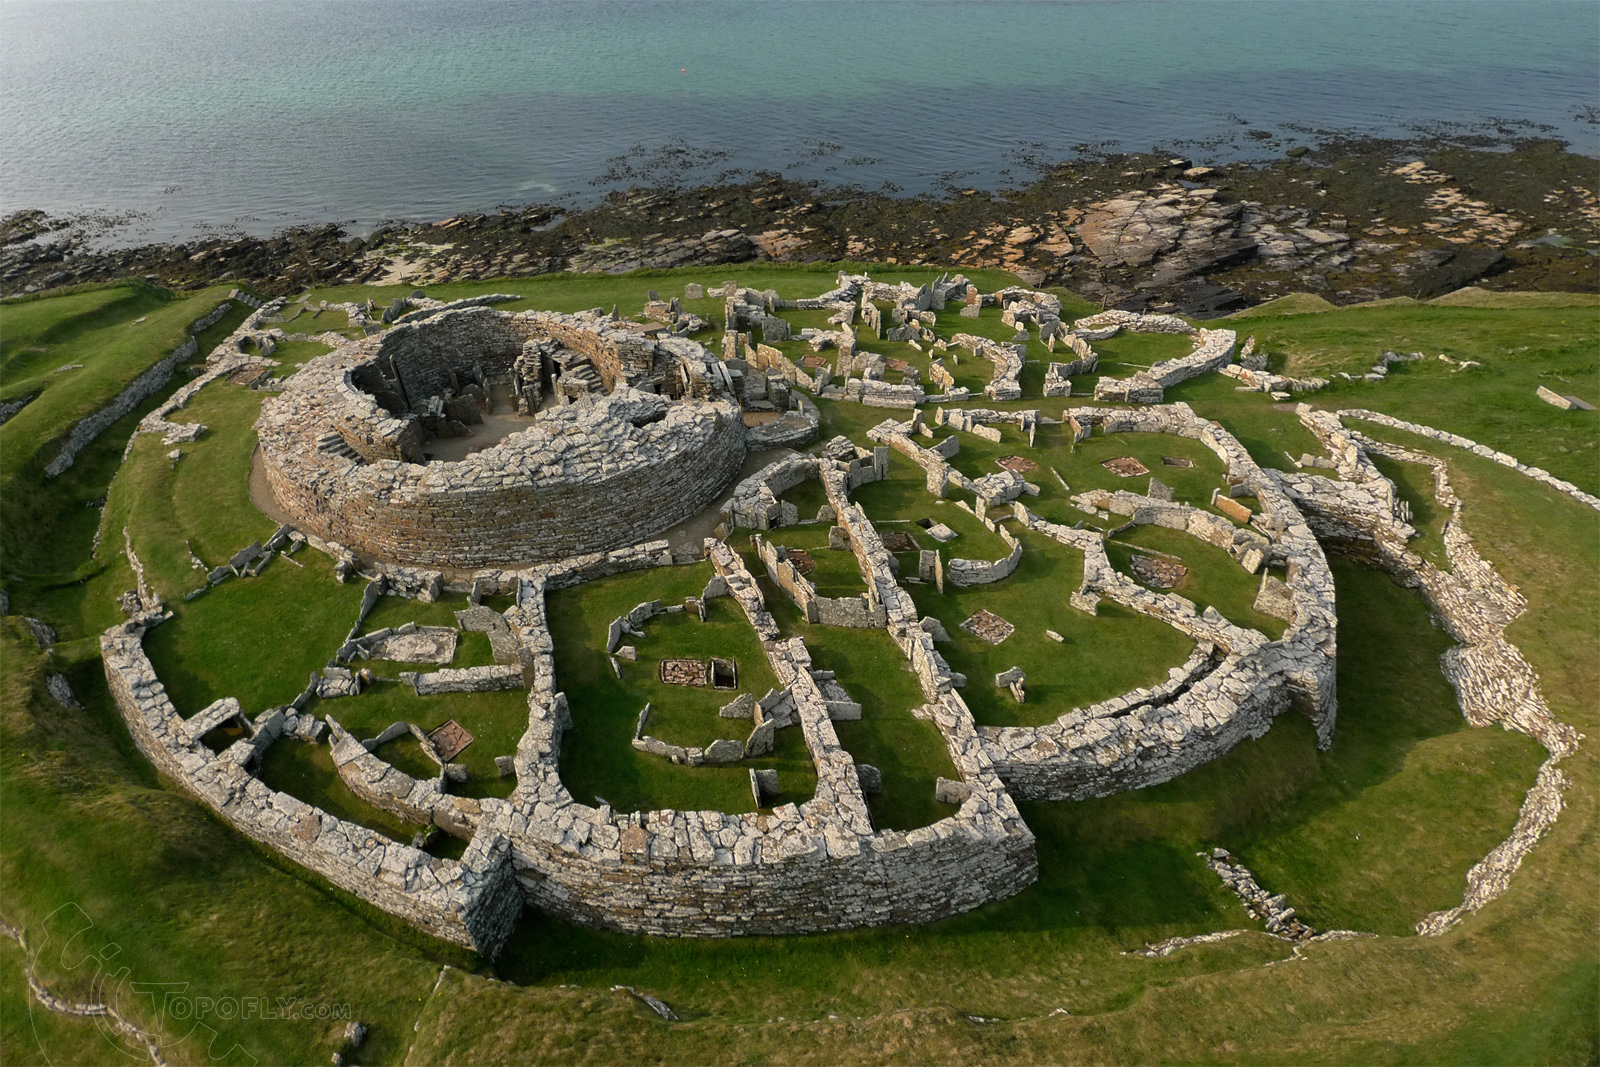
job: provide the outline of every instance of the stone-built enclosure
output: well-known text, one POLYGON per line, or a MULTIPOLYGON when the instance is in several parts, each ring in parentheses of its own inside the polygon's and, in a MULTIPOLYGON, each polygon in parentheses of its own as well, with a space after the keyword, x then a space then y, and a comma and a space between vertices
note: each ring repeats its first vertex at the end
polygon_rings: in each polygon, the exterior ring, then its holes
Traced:
POLYGON ((445 312, 345 346, 303 369, 264 409, 258 426, 264 471, 278 499, 306 530, 362 554, 406 565, 456 570, 545 560, 632 544, 703 509, 736 473, 745 456, 744 428, 737 403, 712 398, 707 378, 716 363, 697 343, 614 328, 598 317, 506 313, 480 308, 445 312), (524 409, 559 384, 593 375, 593 396, 549 410, 503 439, 457 462, 426 463, 426 445, 438 435, 462 431, 477 414, 478 397, 499 386, 513 389, 524 409))
MULTIPOLYGON (((1219 757, 1290 709, 1309 717, 1321 748, 1335 743, 1338 618, 1325 545, 1361 557, 1420 587, 1464 648, 1446 667, 1471 715, 1511 717, 1552 749, 1544 787, 1560 789, 1555 763, 1575 742, 1552 720, 1502 625, 1521 608, 1456 527, 1446 538, 1457 573, 1446 574, 1408 550, 1407 512, 1367 455, 1384 451, 1330 414, 1302 409, 1302 420, 1329 453, 1316 476, 1263 469, 1231 433, 1182 404, 1140 404, 1183 378, 1231 367, 1236 338, 1167 317, 1108 313, 1064 326, 1055 296, 1016 289, 984 295, 957 276, 919 287, 842 274, 829 294, 797 301, 725 283, 725 332, 719 355, 689 337, 706 323, 652 293, 641 323, 605 313, 507 312, 481 306, 392 307, 387 330, 350 307, 368 334, 306 364, 261 408, 259 467, 290 521, 208 582, 245 579, 304 545, 335 558, 339 578, 370 581, 355 627, 297 701, 250 717, 223 700, 207 709, 174 707, 141 644, 170 613, 141 577, 128 621, 101 637, 107 678, 136 743, 154 764, 247 835, 429 933, 494 956, 526 905, 584 925, 666 936, 770 935, 944 919, 1019 892, 1038 877, 1034 839, 1014 800, 1071 801, 1156 785, 1219 757), (690 746, 655 739, 646 705, 627 751, 689 767, 725 766, 750 776, 752 810, 617 810, 598 796, 575 796, 563 775, 563 739, 586 728, 589 694, 560 675, 547 595, 633 573, 709 564, 711 580, 680 605, 651 599, 613 619, 600 652, 621 680, 641 629, 666 614, 704 623, 707 603, 730 597, 778 685, 731 700, 721 717, 750 719, 750 738, 690 746), (1034 590, 1087 619, 1109 605, 1180 632, 1190 650, 1165 680, 1050 714, 1040 725, 979 726, 962 690, 991 683, 951 669, 948 630, 914 598, 1019 582, 1040 543, 1082 558, 1079 582, 1034 590), (380 593, 429 601, 452 591, 470 596, 461 627, 488 635, 495 665, 406 674, 415 695, 515 689, 527 692, 518 743, 493 761, 511 785, 504 795, 464 795, 465 770, 405 721, 365 739, 311 702, 359 695, 366 678, 357 660, 400 647, 449 661, 456 631, 361 630, 380 593), (836 726, 876 713, 814 659, 804 626, 869 631, 890 643, 921 694, 913 715, 936 732, 955 775, 936 780, 940 816, 909 831, 876 826, 869 799, 885 787, 882 769, 855 760, 836 726), (1043 395, 1071 397, 1071 378, 1097 368, 1091 342, 1126 328, 1191 334, 1193 353, 1126 380, 1101 379, 1091 406, 920 409, 930 396, 909 370, 899 385, 881 381, 889 363, 861 347, 886 334, 957 362, 959 347, 993 365, 991 400, 1018 400, 1025 343, 933 331, 947 302, 957 319, 999 306, 1006 327, 1074 357, 1050 366, 1043 395), (1072 489, 1058 471, 1016 454, 980 478, 955 467, 962 444, 1035 449, 1041 432, 1065 451, 1104 436, 1185 438, 1223 472, 1203 508, 1151 477, 1144 490, 1072 489), (1276 638, 1117 570, 1106 541, 1134 527, 1160 527, 1202 543, 1259 586, 1253 611, 1285 624, 1276 638), (443 858, 333 815, 260 780, 270 746, 324 742, 350 794, 409 823, 468 842, 457 858, 443 858), (1003 549, 967 559, 948 525, 922 525, 937 548, 872 519, 861 500, 909 462, 911 491, 1003 549), (738 477, 750 450, 809 442, 821 419, 815 398, 894 409, 859 441, 842 435, 738 477), (784 532, 814 525, 860 576, 860 592, 823 596, 784 532), (783 730, 797 731, 817 783, 808 800, 784 803, 764 759, 783 730), (382 757, 387 743, 413 737, 437 773, 405 772, 382 757), (709 509, 716 530, 687 550, 662 534, 709 509), (828 327, 790 331, 784 312, 829 312, 828 327), (242 736, 219 750, 204 735, 226 722, 242 736), (1502 683, 1519 693, 1514 712, 1491 707, 1502 683), (832 359, 793 358, 773 345, 798 343, 832 359), (435 455, 464 437, 479 444, 456 459, 435 455), (804 491, 812 517, 787 498, 804 491)), ((206 380, 269 358, 238 343, 262 325, 254 318, 214 355, 206 380)), ((192 440, 203 428, 174 424, 182 399, 155 412, 142 429, 192 440)), ((689 662, 687 684, 737 682, 734 663, 689 662)), ((998 646, 1018 626, 979 612, 966 631, 998 646)), ((997 671, 992 685, 1019 704, 1030 699, 1026 668, 997 671)), ((949 373, 933 372, 945 406, 967 401, 949 373)))

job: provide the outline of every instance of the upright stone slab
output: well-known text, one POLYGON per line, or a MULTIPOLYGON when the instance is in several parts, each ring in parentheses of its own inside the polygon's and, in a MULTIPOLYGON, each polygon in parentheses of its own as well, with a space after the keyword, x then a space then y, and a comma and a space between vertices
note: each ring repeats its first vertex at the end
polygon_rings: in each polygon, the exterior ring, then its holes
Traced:
POLYGON ((747 758, 771 754, 775 744, 776 724, 774 720, 768 719, 753 728, 747 740, 742 747, 742 755, 747 758))

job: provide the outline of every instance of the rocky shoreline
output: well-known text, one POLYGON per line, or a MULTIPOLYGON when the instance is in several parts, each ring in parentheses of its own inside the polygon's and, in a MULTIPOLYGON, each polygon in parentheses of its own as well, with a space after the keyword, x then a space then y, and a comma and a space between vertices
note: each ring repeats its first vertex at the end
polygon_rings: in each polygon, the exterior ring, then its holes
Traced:
POLYGON ((609 272, 744 262, 864 261, 1013 271, 1031 286, 1063 285, 1116 307, 1204 316, 1228 312, 1294 291, 1310 291, 1338 305, 1399 296, 1429 298, 1469 284, 1505 290, 1595 291, 1600 288, 1600 209, 1593 159, 1570 152, 1558 141, 1530 139, 1480 147, 1444 140, 1333 140, 1266 160, 1205 166, 1168 154, 1109 155, 1059 164, 1024 188, 993 193, 968 188, 943 197, 828 189, 774 175, 743 184, 630 190, 571 213, 541 205, 422 223, 390 224, 365 237, 351 237, 337 224, 289 229, 270 238, 234 237, 116 249, 99 248, 83 225, 22 210, 0 221, 0 296, 134 275, 178 289, 221 280, 242 280, 266 295, 292 295, 314 285, 432 283, 567 271, 609 272))

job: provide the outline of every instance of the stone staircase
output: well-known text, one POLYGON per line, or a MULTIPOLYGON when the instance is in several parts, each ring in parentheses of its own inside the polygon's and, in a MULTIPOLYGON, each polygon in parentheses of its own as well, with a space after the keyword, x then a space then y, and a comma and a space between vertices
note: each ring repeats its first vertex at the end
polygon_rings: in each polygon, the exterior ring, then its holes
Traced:
POLYGON ((327 430, 317 438, 317 447, 319 451, 347 458, 359 464, 364 458, 348 444, 342 436, 335 431, 327 430))

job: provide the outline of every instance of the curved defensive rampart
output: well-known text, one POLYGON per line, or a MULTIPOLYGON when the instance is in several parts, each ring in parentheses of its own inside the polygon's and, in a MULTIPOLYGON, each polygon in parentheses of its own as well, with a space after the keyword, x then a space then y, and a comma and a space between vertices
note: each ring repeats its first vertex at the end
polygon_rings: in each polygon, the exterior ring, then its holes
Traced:
POLYGON ((1101 424, 1106 432, 1159 432, 1188 437, 1207 445, 1227 465, 1230 481, 1255 493, 1262 509, 1247 530, 1197 508, 1126 493, 1093 493, 1094 504, 1139 522, 1179 529, 1226 550, 1251 573, 1270 565, 1284 566, 1287 576, 1274 609, 1290 622, 1279 641, 1232 624, 1211 608, 1200 614, 1184 597, 1147 591, 1111 567, 1100 534, 1047 523, 1018 505, 1016 514, 1024 526, 1084 552, 1084 583, 1072 597, 1073 604, 1090 610, 1101 596, 1167 623, 1197 640, 1196 654, 1165 683, 1067 713, 1040 727, 983 728, 980 732, 996 770, 1017 797, 1042 800, 1084 799, 1161 783, 1221 756, 1244 738, 1264 735, 1275 716, 1297 702, 1314 722, 1321 748, 1330 745, 1336 712, 1334 589, 1325 557, 1294 503, 1263 473, 1240 444, 1216 424, 1199 418, 1184 404, 1137 410, 1070 409, 1079 425, 1101 424))
POLYGON ((278 499, 304 529, 361 553, 407 565, 461 570, 549 560, 636 543, 700 511, 724 489, 744 460, 745 432, 739 408, 729 401, 669 399, 631 386, 682 355, 643 337, 586 317, 457 310, 345 346, 308 364, 265 406, 258 422, 264 472, 278 499), (441 395, 459 375, 507 375, 523 344, 543 338, 589 358, 615 385, 615 392, 544 412, 525 429, 459 462, 421 465, 422 430, 418 419, 391 410, 441 395))
POLYGON ((275 708, 252 724, 251 736, 222 753, 213 753, 178 712, 159 681, 142 647, 143 628, 131 623, 108 630, 101 638, 102 657, 110 690, 138 748, 162 772, 199 799, 241 833, 268 846, 347 891, 439 937, 492 956, 496 954, 520 915, 520 900, 514 891, 506 841, 493 834, 477 834, 460 861, 441 860, 268 787, 246 769, 248 758, 271 743, 304 743, 278 737, 295 731, 293 711, 275 708))

